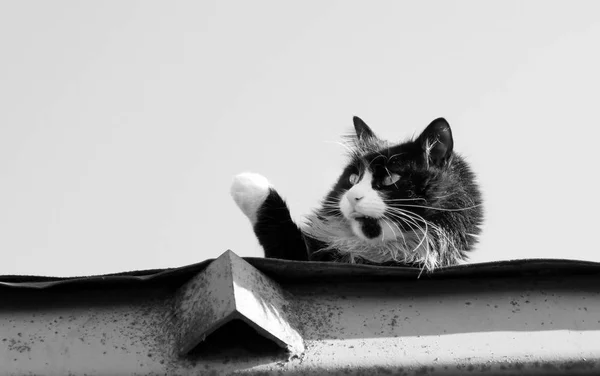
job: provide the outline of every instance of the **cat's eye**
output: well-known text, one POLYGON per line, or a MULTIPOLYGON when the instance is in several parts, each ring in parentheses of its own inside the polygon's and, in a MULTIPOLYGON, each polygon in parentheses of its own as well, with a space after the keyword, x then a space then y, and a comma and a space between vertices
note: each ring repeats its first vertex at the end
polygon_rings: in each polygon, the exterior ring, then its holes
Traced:
POLYGON ((354 184, 358 183, 359 179, 359 176, 356 174, 351 174, 348 179, 350 183, 350 184, 354 185, 354 184))
POLYGON ((389 186, 396 183, 398 180, 399 182, 400 176, 397 174, 393 173, 389 175, 384 177, 382 181, 382 184, 385 186, 389 186))
POLYGON ((399 154, 396 154, 389 158, 387 162, 387 165, 396 165, 400 164, 400 161, 399 154))

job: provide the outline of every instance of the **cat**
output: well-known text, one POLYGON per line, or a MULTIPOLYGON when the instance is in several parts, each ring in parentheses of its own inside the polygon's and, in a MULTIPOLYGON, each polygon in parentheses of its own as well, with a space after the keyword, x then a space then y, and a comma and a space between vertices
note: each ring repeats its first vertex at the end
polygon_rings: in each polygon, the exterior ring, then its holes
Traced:
POLYGON ((292 260, 329 261, 383 265, 397 265, 417 267, 430 272, 439 267, 454 265, 466 261, 477 242, 483 219, 482 196, 473 172, 465 160, 453 151, 454 141, 449 123, 443 118, 434 119, 417 138, 399 143, 393 143, 380 139, 362 119, 353 117, 355 133, 345 138, 350 160, 335 184, 316 210, 307 216, 305 224, 297 226, 292 219, 286 203, 265 177, 252 173, 241 173, 234 178, 231 189, 233 199, 252 224, 255 234, 265 253, 265 257, 292 260))

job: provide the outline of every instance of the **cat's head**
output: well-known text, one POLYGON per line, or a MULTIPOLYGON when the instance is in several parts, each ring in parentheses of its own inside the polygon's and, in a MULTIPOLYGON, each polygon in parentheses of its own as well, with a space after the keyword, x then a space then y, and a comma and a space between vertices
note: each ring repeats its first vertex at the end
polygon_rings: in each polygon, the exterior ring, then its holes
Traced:
MULTIPOLYGON (((355 116, 354 121, 355 133, 349 139, 350 161, 324 201, 321 214, 332 219, 336 218, 350 231, 346 233, 356 238, 359 243, 372 245, 380 251, 385 248, 376 245, 405 242, 404 252, 412 251, 417 252, 419 247, 440 247, 436 242, 450 242, 454 251, 461 252, 468 250, 475 240, 470 238, 479 232, 478 226, 481 221, 480 196, 472 173, 464 161, 453 151, 454 141, 449 123, 443 118, 434 119, 418 137, 408 141, 395 143, 380 139, 363 120, 355 116)), ((398 257, 405 261, 407 256, 381 255, 375 262, 393 261, 398 257)))

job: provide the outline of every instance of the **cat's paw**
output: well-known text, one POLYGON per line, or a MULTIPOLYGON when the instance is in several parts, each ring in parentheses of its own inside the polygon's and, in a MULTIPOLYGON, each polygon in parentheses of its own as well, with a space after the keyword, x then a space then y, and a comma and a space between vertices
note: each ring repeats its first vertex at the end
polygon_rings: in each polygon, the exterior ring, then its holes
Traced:
POLYGON ((268 196, 270 191, 271 186, 269 182, 264 176, 254 173, 246 172, 235 176, 230 189, 231 195, 238 206, 249 219, 253 226, 256 224, 258 211, 268 196))

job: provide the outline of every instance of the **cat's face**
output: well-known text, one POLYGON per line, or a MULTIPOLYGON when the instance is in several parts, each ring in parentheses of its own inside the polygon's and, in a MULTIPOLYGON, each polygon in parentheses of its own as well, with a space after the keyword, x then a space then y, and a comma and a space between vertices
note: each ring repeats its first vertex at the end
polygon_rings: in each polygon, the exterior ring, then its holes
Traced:
POLYGON ((448 175, 443 169, 452 157, 453 142, 450 127, 444 119, 438 119, 431 123, 416 140, 397 144, 393 144, 380 140, 362 120, 355 118, 356 135, 351 162, 345 169, 331 193, 326 199, 332 212, 339 211, 355 236, 366 243, 375 243, 401 240, 405 233, 427 228, 428 207, 439 202, 448 186, 448 175))

